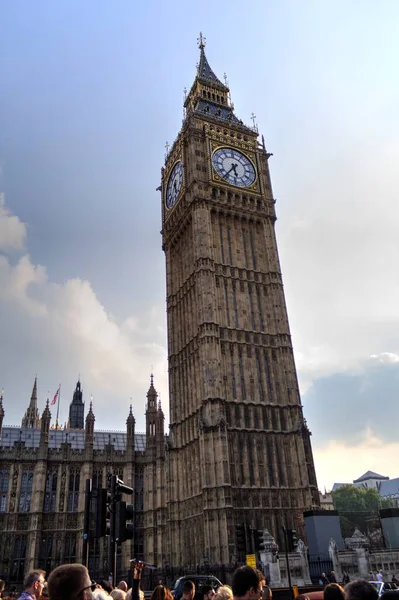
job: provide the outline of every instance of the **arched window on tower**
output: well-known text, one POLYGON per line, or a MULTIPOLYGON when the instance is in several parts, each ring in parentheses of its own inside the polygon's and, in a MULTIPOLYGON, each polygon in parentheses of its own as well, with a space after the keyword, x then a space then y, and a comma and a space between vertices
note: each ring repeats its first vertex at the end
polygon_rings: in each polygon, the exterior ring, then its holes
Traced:
POLYGON ((79 493, 80 481, 80 469, 75 469, 70 472, 69 479, 68 501, 67 510, 69 512, 77 512, 78 510, 79 493))
POLYGON ((58 477, 57 470, 52 470, 47 473, 46 482, 45 492, 44 497, 43 512, 55 512, 56 508, 56 503, 57 483, 58 477))
POLYGON ((0 472, 0 512, 6 512, 7 506, 7 501, 9 481, 9 469, 2 469, 0 472))
POLYGON ((64 563, 76 563, 76 534, 72 533, 67 533, 65 538, 64 555, 64 563))
POLYGON ((39 568, 44 569, 48 574, 52 569, 52 561, 53 539, 53 534, 44 535, 41 540, 40 548, 39 561, 39 568))
POLYGON ((22 473, 20 494, 19 501, 19 512, 30 512, 31 496, 32 492, 33 480, 33 470, 27 470, 22 473))

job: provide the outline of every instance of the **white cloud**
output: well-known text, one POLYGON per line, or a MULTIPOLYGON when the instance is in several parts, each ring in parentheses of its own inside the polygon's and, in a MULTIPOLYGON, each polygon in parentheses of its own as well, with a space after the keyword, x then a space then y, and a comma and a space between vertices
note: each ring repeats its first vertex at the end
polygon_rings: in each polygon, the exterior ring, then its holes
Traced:
POLYGON ((5 198, 4 193, 0 193, 0 250, 4 251, 15 250, 22 250, 25 244, 26 232, 26 227, 24 223, 22 223, 18 217, 12 215, 5 205, 5 198))
MULTIPOLYGON (((349 130, 348 137, 337 141, 335 147, 321 149, 316 163, 310 171, 306 155, 300 157, 292 175, 297 183, 296 202, 287 206, 277 205, 282 214, 278 232, 284 281, 301 388, 304 393, 315 379, 339 372, 355 371, 363 361, 372 355, 399 354, 399 341, 393 333, 399 329, 399 281, 397 275, 399 248, 397 233, 399 226, 399 212, 396 190, 399 185, 399 174, 396 167, 398 140, 395 132, 385 132, 385 138, 377 147, 361 144, 349 130)), ((283 186, 282 193, 291 196, 293 191, 289 183, 280 182, 283 186)))
MULTIPOLYGON (((143 422, 145 406, 145 394, 149 386, 149 376, 152 367, 156 375, 155 384, 163 398, 167 398, 166 335, 163 325, 163 311, 161 306, 150 306, 146 315, 128 317, 124 322, 119 322, 108 313, 97 297, 89 281, 78 279, 71 279, 61 284, 50 281, 44 266, 34 265, 28 255, 24 255, 13 265, 5 255, 0 255, 0 302, 2 306, 0 321, 3 332, 9 331, 10 344, 20 347, 19 361, 10 359, 9 348, 4 337, 1 349, 3 367, 8 372, 2 373, 3 381, 11 376, 7 367, 16 373, 21 367, 20 363, 36 362, 35 372, 39 373, 39 384, 54 373, 55 377, 76 380, 78 373, 82 373, 82 383, 87 392, 94 394, 94 408, 100 415, 100 427, 123 427, 132 396, 137 420, 143 422)), ((7 422, 18 422, 27 403, 16 406, 14 400, 8 405, 6 396, 6 406, 7 422)), ((64 393, 69 397, 73 391, 68 386, 64 393)), ((67 419, 67 407, 65 407, 63 419, 67 419)), ((25 398, 29 397, 29 390, 25 390, 25 398)))

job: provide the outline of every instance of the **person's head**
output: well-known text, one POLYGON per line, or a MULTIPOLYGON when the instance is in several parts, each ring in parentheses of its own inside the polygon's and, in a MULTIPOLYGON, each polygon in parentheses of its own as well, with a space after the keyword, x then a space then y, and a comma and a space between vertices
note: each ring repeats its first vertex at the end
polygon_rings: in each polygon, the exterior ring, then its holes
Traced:
POLYGON ((126 593, 128 590, 128 586, 126 582, 127 581, 122 580, 118 585, 118 589, 122 590, 123 591, 126 593))
POLYGON ((151 596, 151 600, 173 600, 173 597, 170 590, 165 586, 162 584, 160 584, 155 587, 151 596))
POLYGON ((101 587, 106 593, 110 594, 113 589, 113 587, 111 583, 107 580, 106 579, 102 579, 100 582, 101 587))
POLYGON ((195 595, 195 584, 190 580, 185 580, 183 584, 182 591, 182 597, 186 600, 193 600, 193 599, 195 595))
POLYGON ((378 593, 376 589, 372 584, 367 581, 363 579, 358 579, 347 584, 344 589, 345 595, 346 600, 378 600, 378 593))
POLYGON ((38 569, 37 570, 33 570, 29 572, 25 578, 24 583, 24 589, 30 593, 33 597, 39 598, 42 594, 43 589, 45 584, 45 571, 38 569))
POLYGON ((324 589, 324 600, 345 600, 344 590, 343 589, 339 584, 335 583, 332 583, 327 585, 324 589))
POLYGON ((3 593, 5 588, 5 584, 4 580, 0 579, 0 598, 2 594, 3 593))
POLYGON ((247 566, 239 567, 233 574, 232 589, 234 598, 245 598, 245 600, 257 600, 261 597, 262 590, 259 572, 251 567, 247 566))
POLYGON ((113 590, 112 590, 110 595, 113 599, 114 600, 125 600, 126 594, 122 589, 116 588, 113 590))
POLYGON ((233 595, 232 588, 228 585, 223 585, 218 588, 214 597, 213 596, 213 600, 233 600, 233 595))
POLYGON ((326 577, 326 574, 324 572, 320 575, 324 578, 326 577))
POLYGON ((65 564, 54 569, 51 573, 48 580, 48 592, 51 600, 93 600, 93 591, 97 588, 95 583, 91 581, 87 568, 83 565, 79 564, 65 564))
POLYGON ((204 585, 202 588, 202 590, 203 600, 212 600, 215 594, 215 592, 214 588, 210 585, 204 585))

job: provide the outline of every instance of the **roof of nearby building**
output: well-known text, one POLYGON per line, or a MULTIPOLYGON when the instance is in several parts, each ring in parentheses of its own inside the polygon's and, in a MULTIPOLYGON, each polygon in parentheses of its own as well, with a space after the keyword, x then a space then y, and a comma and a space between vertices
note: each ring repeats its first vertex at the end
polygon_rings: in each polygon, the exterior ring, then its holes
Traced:
POLYGON ((343 483, 334 483, 331 491, 333 492, 339 489, 344 486, 348 485, 352 485, 353 484, 343 483))
MULTIPOLYGON (((0 447, 12 447, 14 443, 20 441, 25 443, 25 447, 30 448, 38 448, 40 444, 41 429, 23 428, 15 426, 8 426, 2 428, 2 434, 0 443, 0 447)), ((49 449, 61 448, 61 445, 66 442, 70 444, 72 449, 83 450, 85 442, 85 430, 75 430, 59 429, 49 431, 49 449)), ((94 442, 93 446, 94 450, 104 450, 105 446, 112 445, 116 451, 126 451, 126 443, 127 433, 116 431, 94 431, 94 442)), ((135 433, 135 451, 144 452, 146 447, 145 434, 139 433, 135 433)))
POLYGON ((399 497, 399 477, 394 479, 386 480, 382 481, 379 488, 379 494, 384 497, 393 496, 399 497))
POLYGON ((370 479, 389 480, 389 477, 381 475, 375 472, 371 471, 367 471, 367 472, 357 479, 352 482, 355 483, 359 483, 370 479))

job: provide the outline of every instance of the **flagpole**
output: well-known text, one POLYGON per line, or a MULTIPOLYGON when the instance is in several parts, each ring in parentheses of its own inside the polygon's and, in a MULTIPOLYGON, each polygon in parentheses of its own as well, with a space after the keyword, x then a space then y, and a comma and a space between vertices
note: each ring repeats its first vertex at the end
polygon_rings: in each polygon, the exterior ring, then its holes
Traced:
POLYGON ((57 411, 56 420, 56 429, 58 429, 58 424, 59 412, 60 396, 61 384, 59 384, 58 393, 57 411))

